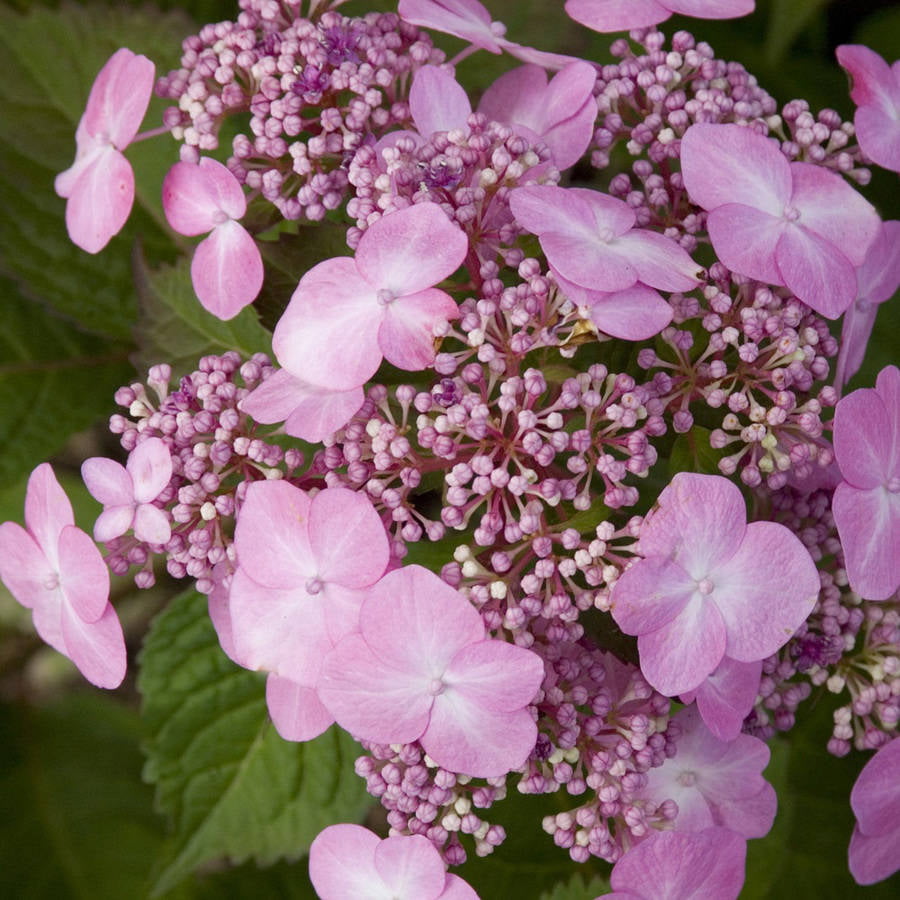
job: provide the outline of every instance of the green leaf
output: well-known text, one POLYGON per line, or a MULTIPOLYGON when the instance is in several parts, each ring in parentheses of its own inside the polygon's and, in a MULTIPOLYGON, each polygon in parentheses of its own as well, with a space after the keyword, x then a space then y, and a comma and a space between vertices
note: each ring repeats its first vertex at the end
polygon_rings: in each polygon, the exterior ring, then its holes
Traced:
POLYGON ((173 266, 166 266, 154 271, 142 265, 138 270, 138 286, 141 309, 138 362, 143 369, 161 362, 169 363, 176 374, 184 374, 196 368, 197 359, 208 354, 219 354, 233 349, 246 358, 257 352, 271 353, 271 334, 261 326, 254 307, 247 307, 231 320, 223 321, 210 313, 199 303, 191 283, 189 260, 183 260, 173 266))
POLYGON ((146 747, 145 777, 156 785, 157 806, 171 821, 173 835, 157 874, 154 892, 163 894, 201 864, 225 858, 238 863, 253 857, 262 864, 302 855, 321 828, 339 821, 358 821, 368 803, 363 781, 353 774, 352 761, 360 749, 345 733, 333 728, 314 741, 298 744, 281 740, 267 716, 262 675, 238 668, 222 652, 207 613, 206 598, 192 590, 178 596, 154 622, 141 655, 139 687, 144 699, 143 712, 150 734, 146 747))
POLYGON ((706 474, 719 474, 718 462, 722 454, 710 446, 710 430, 695 424, 688 432, 679 435, 674 442, 669 459, 668 469, 670 478, 680 472, 696 472, 706 474))
POLYGON ((147 896, 149 868, 162 840, 162 831, 152 809, 152 791, 140 781, 139 721, 136 715, 100 692, 71 694, 47 708, 0 705, 0 896, 22 900, 119 900, 147 896))
POLYGON ((767 62, 775 65, 784 58, 797 37, 805 30, 816 16, 832 0, 773 0, 769 16, 767 37, 765 45, 767 62))
POLYGON ((130 380, 131 372, 125 353, 114 342, 80 332, 69 323, 22 297, 12 283, 0 276, 0 292, 3 296, 3 327, 0 331, 0 422, 0 483, 7 484, 27 474, 37 463, 59 451, 73 433, 82 430, 109 413, 113 405, 112 396, 117 387, 130 380))
MULTIPOLYGON (((0 218, 0 272, 16 280, 27 297, 37 298, 96 333, 127 340, 137 313, 130 269, 131 246, 137 238, 146 246, 159 248, 163 240, 159 172, 178 158, 173 142, 167 137, 128 149, 128 156, 158 159, 148 181, 140 165, 136 172, 137 201, 130 225, 98 256, 91 256, 73 245, 66 234, 64 218, 65 202, 54 194, 53 177, 71 165, 75 152, 74 134, 93 80, 108 57, 121 45, 148 54, 163 67, 176 60, 181 40, 191 28, 181 16, 120 8, 67 6, 57 10, 35 7, 23 16, 0 6, 0 48, 4 61, 4 77, 0 82, 0 202, 10 214, 0 218)), ((164 105, 161 100, 153 105, 149 120, 158 119, 164 105)))
POLYGON ((588 880, 580 873, 576 873, 567 882, 558 885, 550 891, 543 892, 540 896, 540 900, 591 900, 611 890, 608 879, 596 876, 588 880))

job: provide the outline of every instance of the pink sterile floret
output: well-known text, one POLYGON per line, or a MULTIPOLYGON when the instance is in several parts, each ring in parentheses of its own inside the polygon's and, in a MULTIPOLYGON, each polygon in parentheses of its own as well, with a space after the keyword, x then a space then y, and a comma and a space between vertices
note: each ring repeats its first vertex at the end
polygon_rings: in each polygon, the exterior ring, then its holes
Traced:
POLYGON ((71 505, 49 464, 38 465, 29 478, 25 503, 25 529, 12 521, 0 524, 0 577, 17 601, 31 610, 35 628, 44 641, 71 660, 88 680, 99 687, 115 688, 122 682, 126 668, 126 652, 123 633, 116 613, 109 601, 109 575, 100 553, 87 534, 75 526, 71 505))
POLYGON ((239 408, 260 423, 269 424, 283 422, 287 434, 311 442, 318 442, 330 435, 346 423, 363 404, 365 394, 361 385, 347 390, 334 390, 306 382, 292 375, 285 370, 279 370, 266 379, 239 403, 239 408))
POLYGON ((191 266, 192 284, 201 304, 220 319, 228 320, 256 298, 262 286, 264 273, 260 251, 252 237, 238 221, 246 212, 246 199, 240 184, 231 172, 218 161, 205 157, 196 164, 178 161, 164 178, 162 195, 164 212, 171 227, 180 234, 194 236, 211 232, 195 249, 191 266))
POLYGON ((879 373, 875 389, 860 389, 849 394, 837 404, 833 425, 835 455, 843 480, 836 488, 833 500, 833 516, 844 551, 847 575, 850 587, 866 599, 879 601, 890 598, 900 585, 900 370, 895 366, 888 366, 879 373))
POLYGON ((350 390, 363 384, 375 373, 383 359, 405 370, 421 370, 434 361, 434 328, 459 315, 456 304, 449 295, 433 286, 457 270, 468 252, 468 238, 435 203, 421 203, 381 217, 363 233, 355 257, 331 258, 313 267, 302 278, 274 332, 273 348, 282 366, 297 379, 334 390, 350 390))
POLYGON ((542 660, 531 651, 486 636, 482 619, 468 601, 429 570, 414 565, 391 571, 369 590, 360 612, 359 633, 344 638, 326 658, 319 685, 320 696, 339 724, 358 738, 383 744, 419 742, 435 763, 450 771, 480 777, 497 777, 522 766, 535 745, 538 730, 528 707, 540 686, 544 672, 542 660))
POLYGON ((784 285, 811 308, 829 318, 836 318, 854 301, 857 286, 855 267, 861 265, 882 224, 873 207, 837 174, 814 164, 788 161, 775 142, 748 127, 732 124, 695 124, 686 131, 681 143, 681 164, 685 186, 693 202, 709 211, 707 226, 712 245, 721 262, 734 272, 774 285, 784 285))
POLYGON ((835 384, 840 390, 861 367, 867 345, 872 332, 880 304, 892 297, 900 284, 900 221, 891 220, 883 223, 861 266, 857 270, 857 297, 846 311, 842 320, 841 343, 835 374, 835 384))
POLYGON ((900 868, 900 739, 895 738, 880 749, 867 763, 860 773, 850 795, 850 803, 857 820, 849 846, 849 865, 852 875, 859 884, 868 885, 886 879, 900 868))
POLYGON ((820 585, 816 566, 799 538, 782 525, 771 522, 746 522, 745 504, 739 488, 722 476, 678 473, 659 496, 657 509, 643 522, 638 549, 642 558, 627 568, 611 590, 611 606, 614 619, 626 633, 638 636, 641 669, 650 684, 663 694, 673 696, 695 690, 726 657, 747 663, 767 658, 785 643, 813 609, 820 585))
POLYGON ((66 200, 66 224, 72 243, 91 253, 98 253, 124 225, 130 213, 134 197, 134 173, 122 152, 132 141, 148 108, 153 88, 155 69, 150 59, 122 47, 111 57, 100 71, 91 89, 86 108, 76 131, 76 157, 73 165, 55 178, 55 192, 66 200))
POLYGON ((601 32, 625 31, 654 25, 667 19, 673 14, 677 14, 710 19, 724 19, 742 16, 753 12, 756 0, 567 0, 565 8, 568 15, 585 26, 601 32))
POLYGON ((610 880, 613 891, 603 896, 602 900, 737 900, 744 882, 746 858, 746 841, 729 829, 714 827, 697 833, 657 832, 626 853, 614 866, 610 880))
POLYGON ((718 740, 705 726, 696 708, 692 705, 681 710, 673 717, 682 730, 676 744, 676 755, 646 773, 647 781, 640 794, 658 804, 667 798, 675 801, 679 809, 673 825, 676 831, 698 832, 713 826, 723 826, 747 839, 762 837, 771 829, 777 809, 777 799, 774 788, 761 776, 770 759, 769 747, 757 737, 741 734, 731 741, 718 740))
POLYGON ((885 168, 900 172, 900 60, 894 62, 891 66, 879 55, 864 45, 841 45, 836 52, 838 61, 852 78, 851 97, 857 105, 854 122, 858 143, 863 152, 875 163, 885 168))
POLYGON ((94 524, 94 539, 106 543, 123 534, 133 527, 136 539, 152 544, 165 544, 171 538, 171 526, 164 511, 152 504, 168 484, 172 474, 172 462, 169 450, 162 440, 154 437, 141 442, 131 451, 125 467, 111 459, 96 457, 85 460, 81 469, 83 481, 94 498, 103 504, 104 510, 94 524))
POLYGON ((564 292, 577 304, 590 307, 590 314, 597 327, 611 335, 633 340, 645 339, 661 331, 671 320, 672 309, 656 290, 683 291, 697 287, 700 268, 679 245, 662 234, 635 227, 635 213, 623 201, 593 190, 540 185, 517 188, 510 193, 510 207, 517 224, 538 236, 551 269, 564 292))
POLYGON ((325 828, 311 844, 309 854, 310 879, 321 900, 479 900, 474 890, 458 876, 448 873, 438 850, 428 839, 420 835, 394 836, 383 839, 360 825, 339 824, 325 828))
POLYGON ((335 719, 321 704, 316 690, 323 658, 337 641, 356 629, 363 590, 376 582, 387 567, 389 556, 388 539, 380 518, 366 495, 340 488, 327 488, 312 496, 282 480, 251 483, 237 517, 234 545, 238 562, 231 586, 228 605, 233 658, 247 668, 270 672, 267 694, 270 712, 281 736, 294 740, 307 740, 322 732, 335 719))
POLYGON ((400 0, 398 11, 400 17, 412 24, 437 30, 460 38, 479 48, 495 54, 506 52, 524 62, 554 69, 573 61, 573 57, 541 51, 520 45, 505 38, 506 26, 499 22, 492 22, 489 11, 477 0, 400 0))

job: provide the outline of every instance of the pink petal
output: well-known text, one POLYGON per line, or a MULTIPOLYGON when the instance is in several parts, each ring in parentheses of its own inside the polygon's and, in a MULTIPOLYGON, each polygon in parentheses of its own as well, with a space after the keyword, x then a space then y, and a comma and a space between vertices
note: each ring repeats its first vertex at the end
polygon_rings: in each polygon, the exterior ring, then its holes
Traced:
POLYGON ((732 557, 708 572, 713 586, 710 596, 720 612, 727 631, 726 654, 735 660, 749 662, 765 659, 786 643, 811 612, 821 589, 818 571, 809 553, 799 538, 783 525, 772 522, 763 521, 749 523, 740 547, 732 557))
POLYGON ((309 876, 318 895, 323 900, 358 900, 381 888, 386 889, 374 864, 374 853, 381 841, 375 834, 361 826, 348 824, 331 825, 321 831, 312 843, 309 853, 309 876))
POLYGON ((155 70, 153 63, 145 56, 135 54, 126 48, 121 48, 113 54, 98 74, 91 89, 84 116, 85 127, 91 135, 105 134, 109 141, 120 150, 124 150, 134 137, 148 108, 154 84, 155 70))
POLYGON ((785 222, 780 218, 742 204, 729 203, 714 209, 707 218, 707 227, 716 255, 731 270, 768 284, 783 285, 783 278, 775 261, 775 255, 779 240, 785 228, 785 222))
POLYGON ((400 368, 411 371, 419 371, 426 368, 435 360, 434 329, 436 325, 457 317, 459 312, 455 301, 443 291, 433 288, 396 299, 386 307, 384 317, 378 331, 378 341, 380 349, 387 361, 400 368))
POLYGON ((856 489, 875 489, 887 481, 891 476, 896 465, 894 423, 878 391, 874 389, 863 388, 852 392, 840 400, 836 407, 833 426, 835 454, 843 479, 856 489))
POLYGON ((266 698, 269 714, 279 734, 283 739, 293 741, 304 741, 311 740, 324 732, 335 720, 321 703, 315 690, 271 673, 266 680, 266 698))
POLYGON ((434 697, 428 691, 430 680, 426 675, 407 666, 399 668, 377 657, 362 635, 354 634, 346 637, 325 657, 318 685, 319 697, 341 727, 360 739, 383 743, 406 743, 420 738, 428 723, 434 697))
POLYGON ((898 832, 894 839, 900 841, 900 780, 897 776, 900 771, 900 741, 895 738, 884 745, 869 759, 857 778, 850 795, 850 804, 858 821, 859 829, 863 834, 874 835, 890 831, 898 832))
POLYGON ((60 533, 59 546, 60 584, 67 605, 86 624, 96 623, 105 613, 108 603, 110 582, 108 570, 99 551, 89 536, 75 526, 68 526, 60 533))
POLYGON ((753 12, 755 7, 755 0, 665 0, 666 5, 675 13, 690 16, 709 19, 728 19, 743 16, 753 12))
POLYGON ((700 596, 690 602, 676 618, 658 630, 638 636, 641 669, 648 682, 665 696, 675 696, 697 688, 720 663, 725 654, 726 642, 726 630, 718 609, 700 596))
POLYGON ((171 227, 180 234, 191 236, 207 233, 222 223, 224 218, 241 219, 246 211, 246 199, 240 184, 232 173, 223 164, 204 156, 198 164, 179 162, 173 165, 164 179, 162 193, 164 212, 171 227))
MULTIPOLYGON (((480 100, 477 109, 491 120, 506 123, 514 122, 525 125, 533 132, 537 134, 541 132, 543 122, 548 113, 558 112, 559 108, 548 110, 543 102, 543 94, 547 89, 548 80, 545 72, 541 67, 534 65, 525 65, 508 71, 495 80, 485 91, 480 100)), ((593 74, 594 69, 589 66, 593 74)))
POLYGON ((468 251, 468 239, 460 227, 452 222, 438 205, 430 202, 417 204, 382 217, 366 230, 360 241, 355 260, 359 274, 375 289, 387 289, 397 297, 417 293, 433 286, 453 273, 462 263, 468 251))
POLYGON ((498 54, 502 52, 498 36, 492 28, 490 14, 486 8, 476 0, 400 0, 398 11, 401 18, 410 23, 456 36, 492 53, 498 54))
POLYGON ((654 556, 646 559, 639 559, 623 572, 613 587, 611 595, 611 612, 616 623, 626 634, 637 635, 652 632, 669 624, 685 609, 697 591, 696 583, 681 567, 668 558, 654 556))
POLYGON ((671 321, 673 314, 672 308, 657 291, 639 283, 623 291, 608 293, 582 289, 577 293, 568 289, 568 285, 563 290, 575 303, 590 305, 589 314, 591 319, 601 331, 612 336, 635 341, 645 340, 661 332, 671 321))
POLYGON ((451 692, 436 699, 428 726, 419 739, 427 754, 440 766, 450 771, 480 777, 498 777, 523 766, 536 743, 537 728, 531 715, 524 709, 508 713, 490 712, 457 692, 451 692))
POLYGON ((384 574, 390 555, 388 539, 384 524, 367 495, 342 488, 328 488, 321 491, 313 498, 309 513, 309 530, 310 544, 316 564, 316 574, 319 579, 358 589, 371 586, 384 574))
POLYGON ((732 124, 694 124, 686 131, 681 143, 681 163, 684 182, 692 200, 704 209, 711 210, 726 204, 742 204, 779 218, 791 197, 792 180, 789 164, 776 142, 759 134, 748 127, 732 124))
POLYGON ((695 263, 687 252, 673 240, 661 234, 648 230, 635 228, 618 238, 612 246, 625 255, 633 264, 641 282, 659 290, 674 291, 685 291, 690 290, 699 284, 698 276, 702 271, 702 267, 695 263))
POLYGON ((690 898, 715 898, 719 900, 737 900, 744 882, 746 851, 746 841, 729 829, 715 827, 696 833, 687 834, 673 831, 655 832, 624 855, 615 865, 609 882, 616 893, 658 900, 680 900, 690 898))
POLYGON ((858 143, 864 154, 876 164, 892 171, 900 171, 900 103, 896 104, 890 112, 877 107, 862 107, 857 110, 854 117, 854 124, 858 143))
POLYGON ((656 0, 567 0, 565 7, 566 13, 576 21, 599 32, 625 31, 657 24, 670 17, 672 13, 671 9, 656 0))
POLYGON ((855 267, 862 265, 869 249, 880 232, 882 224, 873 206, 836 173, 817 165, 796 162, 789 164, 794 185, 790 204, 800 212, 799 223, 839 249, 855 267))
POLYGON ((251 579, 240 566, 234 573, 229 596, 229 604, 236 662, 247 668, 271 672, 305 686, 314 687, 318 681, 323 657, 333 647, 327 633, 323 597, 307 592, 302 585, 283 590, 263 587, 251 579))
POLYGON ((24 509, 24 515, 26 527, 53 567, 57 567, 57 551, 59 536, 64 527, 75 524, 71 503, 57 480, 51 466, 45 462, 35 468, 29 476, 24 509))
POLYGON ((165 544, 171 539, 171 528, 169 518, 163 510, 149 503, 144 503, 137 506, 134 513, 134 534, 137 539, 152 544, 165 544))
POLYGON ((472 111, 467 94, 450 72, 443 68, 432 65, 427 65, 420 68, 415 74, 409 95, 409 105, 414 124, 419 133, 426 137, 438 132, 446 132, 456 129, 468 129, 467 120, 472 111))
POLYGON ((222 320, 229 320, 256 299, 262 287, 264 275, 262 258, 258 247, 249 233, 237 222, 228 220, 214 228, 211 234, 196 247, 191 266, 192 283, 199 300, 206 309, 222 320))
POLYGON ((844 482, 836 488, 832 504, 833 514, 844 551, 846 571, 851 588, 866 599, 877 601, 888 599, 900 585, 900 555, 895 551, 900 545, 900 493, 890 493, 882 486, 867 490, 858 489, 844 482))
POLYGON ((882 881, 900 869, 900 829, 877 835, 863 835, 858 826, 855 827, 850 840, 848 858, 850 872, 858 884, 869 885, 882 881))
MULTIPOLYGON (((208 596, 208 612, 221 646, 223 650, 229 658, 236 662, 236 652, 234 648, 233 632, 228 597, 230 581, 227 587, 221 579, 217 578, 214 589, 208 596)), ((219 568, 224 564, 220 563, 219 568)))
POLYGON ((133 525, 135 514, 135 505, 131 503, 127 505, 106 507, 96 520, 93 529, 93 535, 95 540, 101 543, 109 542, 126 533, 133 525))
POLYGON ((71 189, 66 206, 66 225, 69 236, 73 243, 89 253, 97 253, 121 230, 129 216, 134 201, 134 176, 131 166, 121 153, 109 144, 97 149, 89 164, 85 165, 71 189))
POLYGON ((134 485, 130 473, 119 463, 111 459, 100 457, 92 457, 83 462, 81 468, 82 480, 92 496, 105 506, 119 506, 132 505, 134 501, 134 485))
POLYGON ((836 56, 839 63, 852 78, 850 97, 858 106, 879 105, 886 107, 891 104, 892 71, 885 60, 878 54, 864 45, 841 45, 836 48, 836 56))
MULTIPOLYGON (((696 690, 697 707, 707 728, 721 741, 732 741, 739 735, 744 720, 753 707, 759 688, 763 660, 749 663, 740 662, 725 656, 715 671, 696 690)), ((683 696, 682 701, 689 702, 683 696)))
POLYGON ((800 299, 813 309, 828 318, 836 318, 853 302, 856 292, 856 269, 837 247, 801 225, 785 228, 779 240, 775 258, 784 283, 800 299))
POLYGON ((172 457, 166 444, 161 439, 153 437, 140 442, 129 455, 126 468, 134 487, 133 498, 137 503, 148 503, 156 499, 162 491, 167 486, 172 474, 172 457))
POLYGON ((313 267, 302 278, 273 334, 273 348, 281 365, 297 378, 335 390, 351 390, 363 384, 377 371, 383 357, 378 345, 378 329, 384 315, 384 307, 378 304, 375 288, 361 277, 352 258, 343 257, 327 260, 313 267))
POLYGON ((479 900, 478 896, 468 883, 458 876, 450 873, 445 876, 445 884, 443 892, 438 896, 437 900, 479 900))
POLYGON ((858 287, 858 299, 864 298, 870 304, 879 304, 891 298, 900 284, 900 221, 890 220, 882 223, 862 265, 857 269, 858 287))
POLYGON ((490 712, 510 712, 523 708, 532 702, 544 678, 544 663, 538 655, 527 649, 499 640, 490 639, 468 645, 455 654, 444 673, 443 680, 447 687, 436 702, 440 704, 447 693, 459 694, 469 702, 479 706, 490 712))
POLYGON ((868 344, 878 314, 878 305, 857 299, 846 311, 842 320, 841 340, 834 380, 835 386, 839 389, 844 387, 862 365, 868 344))
POLYGON ((553 269, 561 274, 566 280, 591 289, 610 293, 625 290, 634 286, 638 280, 638 273, 631 256, 614 240, 609 243, 602 242, 593 235, 546 232, 539 236, 540 245, 553 269))
POLYGON ((56 572, 32 536, 15 522, 5 522, 0 525, 0 578, 17 601, 25 607, 30 609, 41 603, 48 590, 47 585, 55 584, 57 577, 56 572))
POLYGON ((310 442, 319 442, 345 425, 364 402, 364 392, 361 386, 346 390, 337 391, 311 384, 295 377, 283 369, 270 376, 239 403, 239 408, 261 423, 270 424, 284 421, 286 433, 310 442))
POLYGON ((375 868, 392 896, 425 900, 433 900, 443 892, 447 868, 433 843, 421 835, 390 836, 379 843, 374 852, 375 868))
POLYGON ((89 624, 63 606, 61 627, 67 655, 87 680, 98 687, 112 689, 118 687, 122 682, 126 673, 127 657, 123 634, 119 620, 113 606, 107 603, 102 616, 95 622, 89 624))
POLYGON ((244 501, 239 510, 235 530, 235 545, 240 566, 254 581, 267 587, 289 590, 313 576, 316 570, 316 561, 309 541, 308 526, 311 501, 306 493, 283 481, 264 481, 252 483, 247 489, 244 501))

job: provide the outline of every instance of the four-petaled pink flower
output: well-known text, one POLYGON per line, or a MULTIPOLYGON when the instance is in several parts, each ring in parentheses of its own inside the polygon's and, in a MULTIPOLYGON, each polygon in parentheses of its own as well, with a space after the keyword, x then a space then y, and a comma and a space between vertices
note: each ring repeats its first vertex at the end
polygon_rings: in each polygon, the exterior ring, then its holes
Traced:
POLYGON ((427 569, 413 565, 391 571, 370 589, 360 611, 359 632, 343 639, 325 659, 318 693, 339 724, 357 738, 387 744, 419 741, 427 754, 443 769, 478 777, 497 777, 522 766, 536 743, 537 728, 528 708, 541 684, 544 672, 542 660, 529 650, 487 637, 481 616, 464 597, 427 569))
POLYGON ((737 900, 744 883, 746 859, 746 842, 736 833, 725 828, 713 827, 697 833, 655 832, 621 857, 615 865, 610 878, 611 892, 595 900, 737 900))
POLYGON ((713 249, 723 264, 736 273, 773 285, 785 285, 802 301, 827 318, 837 318, 856 297, 856 266, 861 265, 882 224, 874 208, 839 175, 813 163, 789 162, 774 141, 747 127, 734 124, 695 124, 686 131, 681 143, 681 165, 685 186, 693 202, 709 211, 707 226, 713 249))
POLYGON ((660 331, 671 321, 672 309, 656 290, 685 291, 697 286, 700 269, 683 248, 663 234, 635 227, 636 215, 626 203, 600 192, 586 189, 538 185, 518 188, 510 193, 510 208, 517 223, 538 237, 551 269, 562 289, 574 303, 590 307, 590 317, 601 330, 612 336, 642 341, 660 331))
POLYGON ((743 16, 753 12, 756 0, 567 0, 565 10, 570 17, 589 28, 601 32, 627 31, 655 25, 675 14, 711 19, 725 19, 743 16))
POLYGON ((376 221, 362 236, 355 257, 339 257, 323 261, 304 274, 273 335, 273 348, 283 368, 300 380, 334 390, 349 390, 364 384, 377 370, 383 358, 402 369, 421 370, 434 360, 434 327, 459 315, 455 301, 446 293, 433 286, 457 270, 468 252, 468 238, 435 203, 420 203, 390 214, 376 221))
POLYGON ((646 773, 646 784, 640 791, 640 795, 657 804, 667 798, 675 801, 679 810, 672 827, 677 831, 699 832, 712 826, 724 826, 747 839, 762 837, 770 831, 777 811, 777 798, 774 788, 761 776, 770 759, 769 747, 763 741, 750 735, 740 734, 731 741, 718 740, 706 727, 696 707, 690 706, 679 711, 672 719, 680 726, 675 755, 646 773))
POLYGON ((900 738, 895 738, 878 750, 861 771, 851 792, 850 803, 857 820, 849 846, 849 868, 857 884, 868 885, 881 881, 900 869, 900 738))
POLYGON ((393 836, 382 839, 361 825, 339 824, 325 828, 310 845, 309 862, 310 879, 321 900, 478 900, 477 893, 458 876, 448 873, 439 852, 433 843, 422 835, 393 836))
POLYGON ((281 735, 291 740, 308 740, 322 732, 335 719, 321 704, 317 690, 323 658, 337 640, 356 629, 363 592, 381 577, 389 561, 388 538, 380 518, 366 495, 341 488, 327 488, 312 496, 282 480, 251 483, 237 517, 234 545, 239 565, 233 576, 228 604, 233 658, 244 667, 271 672, 267 686, 268 709, 281 735))
POLYGON ((152 544, 165 544, 171 538, 171 528, 167 514, 153 503, 167 485, 172 475, 172 462, 169 450, 161 439, 153 437, 142 441, 132 450, 124 467, 115 460, 94 456, 84 462, 81 469, 83 481, 94 498, 104 505, 104 510, 94 524, 94 539, 101 542, 108 542, 133 528, 136 539, 152 544))
POLYGON ((833 426, 835 455, 843 480, 835 489, 832 510, 844 552, 847 577, 851 588, 867 600, 888 600, 900 586, 900 370, 895 366, 888 366, 879 373, 875 389, 859 389, 842 398, 836 406, 833 426))
POLYGON ((55 192, 66 200, 66 224, 71 241, 89 253, 98 253, 124 225, 130 213, 134 198, 134 173, 122 152, 133 140, 149 105, 153 87, 155 68, 150 60, 123 47, 104 64, 91 89, 86 108, 76 131, 76 157, 73 166, 56 176, 55 192))
POLYGON ((864 45, 843 45, 838 47, 836 53, 838 61, 852 78, 851 98, 857 105, 854 121, 857 140, 862 151, 875 163, 887 169, 900 172, 900 60, 895 61, 891 66, 879 55, 864 45))
POLYGON ((623 632, 638 636, 641 669, 650 684, 663 694, 673 696, 695 690, 715 670, 726 656, 745 663, 766 658, 786 643, 812 610, 821 587, 816 566, 798 537, 778 522, 747 522, 745 504, 739 488, 722 476, 678 473, 658 497, 658 508, 648 516, 641 529, 638 551, 642 558, 627 568, 611 590, 611 613, 623 632))
POLYGON ((38 465, 29 478, 25 503, 25 529, 12 521, 0 524, 0 577, 17 601, 31 610, 35 629, 44 641, 71 660, 88 680, 99 687, 114 688, 120 685, 126 672, 126 651, 123 634, 116 612, 109 602, 109 575, 99 551, 88 535, 75 526, 71 505, 49 464, 38 465))
POLYGON ((264 270, 259 248, 251 236, 238 221, 246 212, 246 198, 240 184, 232 173, 218 161, 205 157, 197 164, 178 162, 168 171, 163 184, 163 207, 168 222, 175 231, 188 237, 211 232, 195 249, 191 265, 192 282, 198 298, 207 310, 223 320, 231 319, 256 298, 263 284, 264 270))

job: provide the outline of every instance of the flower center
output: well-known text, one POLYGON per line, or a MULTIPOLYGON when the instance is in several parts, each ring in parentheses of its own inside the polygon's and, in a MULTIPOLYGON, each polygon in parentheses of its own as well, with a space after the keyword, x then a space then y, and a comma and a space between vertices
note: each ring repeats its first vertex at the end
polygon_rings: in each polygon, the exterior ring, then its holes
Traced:
POLYGON ((43 587, 48 591, 53 591, 59 588, 60 584, 59 572, 52 572, 43 580, 43 587))
POLYGON ((693 771, 687 770, 680 773, 677 779, 678 783, 685 787, 693 787, 697 782, 697 776, 693 771))
POLYGON ((788 222, 796 222, 800 217, 799 209, 789 204, 784 207, 783 216, 788 222))
POLYGON ((446 685, 440 678, 433 678, 428 687, 428 692, 433 696, 438 696, 444 692, 446 685))
POLYGON ((611 242, 616 236, 613 230, 609 228, 602 228, 598 231, 597 235, 600 241, 607 244, 611 242))
POLYGON ((227 213, 220 209, 218 209, 213 213, 212 218, 216 226, 220 225, 228 221, 230 218, 227 213))
POLYGON ((307 580, 305 587, 307 593, 311 595, 316 595, 321 591, 323 584, 321 580, 316 577, 314 577, 307 580))
POLYGON ((714 588, 713 582, 708 577, 696 582, 697 588, 702 595, 707 596, 713 592, 714 588))
POLYGON ((387 288, 379 288, 376 294, 378 303, 383 306, 386 306, 393 302, 398 296, 395 292, 387 288))
POLYGON ((887 480, 885 486, 888 492, 893 494, 900 493, 900 475, 894 475, 887 480))

